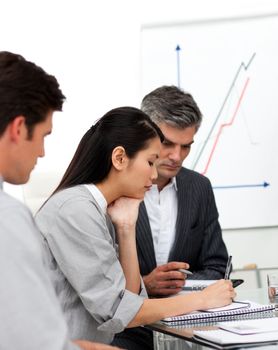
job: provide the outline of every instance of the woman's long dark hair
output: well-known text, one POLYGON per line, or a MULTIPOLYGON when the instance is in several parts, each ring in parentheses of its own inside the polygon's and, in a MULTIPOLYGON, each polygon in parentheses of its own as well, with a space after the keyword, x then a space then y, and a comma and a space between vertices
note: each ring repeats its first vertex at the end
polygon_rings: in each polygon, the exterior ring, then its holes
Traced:
POLYGON ((144 149, 148 146, 148 140, 158 137, 163 141, 163 134, 156 124, 143 112, 137 108, 129 107, 121 107, 113 109, 107 113, 94 125, 88 130, 82 138, 72 159, 60 183, 53 193, 53 194, 63 189, 81 184, 98 183, 107 177, 112 165, 111 155, 114 148, 121 145, 129 158, 134 158, 137 152, 144 149))

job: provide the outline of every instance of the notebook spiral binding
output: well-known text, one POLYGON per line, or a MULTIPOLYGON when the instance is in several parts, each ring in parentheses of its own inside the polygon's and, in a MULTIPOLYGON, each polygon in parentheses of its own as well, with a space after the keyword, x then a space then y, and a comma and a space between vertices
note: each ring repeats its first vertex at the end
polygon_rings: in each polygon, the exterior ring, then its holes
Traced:
POLYGON ((246 320, 255 319, 270 318, 277 317, 271 308, 270 310, 248 313, 237 315, 224 316, 211 319, 198 319, 182 320, 170 322, 167 322, 167 326, 177 328, 194 328, 200 326, 202 327, 207 326, 216 326, 219 322, 228 321, 233 321, 246 320))

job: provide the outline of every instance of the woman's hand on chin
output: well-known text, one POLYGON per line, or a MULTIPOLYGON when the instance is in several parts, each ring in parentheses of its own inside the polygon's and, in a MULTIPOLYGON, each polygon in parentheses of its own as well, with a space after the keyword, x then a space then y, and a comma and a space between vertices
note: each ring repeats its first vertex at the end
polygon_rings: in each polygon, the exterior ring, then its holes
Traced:
POLYGON ((117 229, 122 228, 134 228, 137 220, 140 202, 143 200, 139 199, 127 197, 120 197, 108 206, 107 211, 113 223, 117 229))

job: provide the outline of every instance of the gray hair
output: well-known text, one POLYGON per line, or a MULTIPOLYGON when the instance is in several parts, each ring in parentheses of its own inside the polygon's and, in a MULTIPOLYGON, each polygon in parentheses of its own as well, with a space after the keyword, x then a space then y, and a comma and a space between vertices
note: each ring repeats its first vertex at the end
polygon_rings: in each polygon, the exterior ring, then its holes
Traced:
POLYGON ((181 129, 192 126, 195 126, 197 132, 202 120, 202 115, 200 110, 192 96, 192 95, 175 86, 163 86, 154 90, 145 96, 142 101, 141 106, 142 111, 149 115, 152 120, 157 124, 159 124, 163 122, 177 128, 181 129))

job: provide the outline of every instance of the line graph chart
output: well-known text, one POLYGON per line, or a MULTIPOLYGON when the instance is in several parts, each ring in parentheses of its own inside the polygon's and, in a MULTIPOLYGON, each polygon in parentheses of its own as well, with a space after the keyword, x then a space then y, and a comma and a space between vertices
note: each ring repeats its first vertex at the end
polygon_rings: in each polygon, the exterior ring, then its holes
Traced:
POLYGON ((275 34, 278 30, 278 16, 263 16, 259 17, 246 17, 235 20, 207 21, 169 26, 149 26, 142 30, 142 75, 141 86, 142 96, 161 85, 177 85, 194 96, 204 116, 189 157, 183 162, 185 166, 201 173, 211 180, 220 216, 220 221, 223 228, 237 228, 267 226, 274 226, 278 224, 278 216, 276 212, 278 197, 278 166, 277 162, 278 138, 275 134, 278 130, 278 70, 277 66, 278 48, 275 34))
MULTIPOLYGON (((214 143, 204 170, 204 171, 200 172, 204 175, 207 173, 208 168, 213 156, 215 150, 222 132, 225 127, 229 127, 233 124, 239 108, 246 89, 249 81, 249 78, 248 78, 245 83, 239 99, 232 117, 230 121, 225 123, 221 124, 217 133, 214 143)), ((193 169, 195 169, 197 163, 193 164, 193 169)), ((207 139, 206 142, 203 144, 206 145, 207 139)), ((198 155, 197 160, 199 157, 198 155)), ((202 150, 204 149, 203 147, 202 150)))

